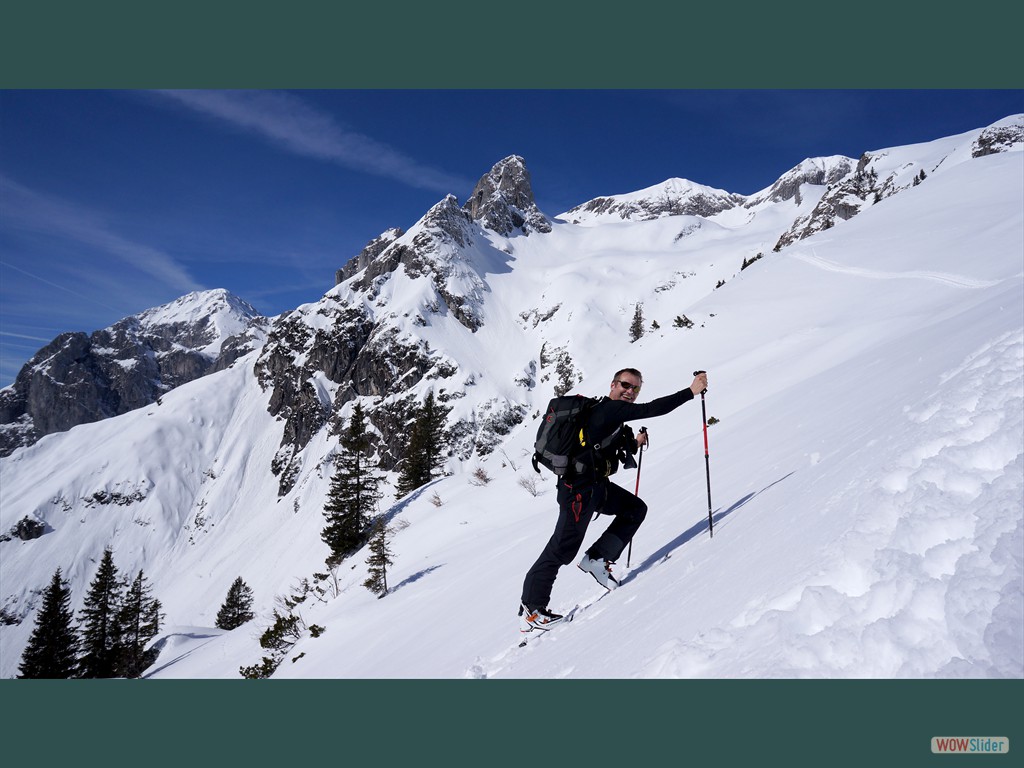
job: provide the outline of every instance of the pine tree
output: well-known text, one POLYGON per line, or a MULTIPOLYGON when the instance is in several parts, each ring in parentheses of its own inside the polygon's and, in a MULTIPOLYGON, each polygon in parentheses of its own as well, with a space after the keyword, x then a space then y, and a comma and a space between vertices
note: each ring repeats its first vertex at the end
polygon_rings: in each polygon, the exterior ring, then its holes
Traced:
MULTIPOLYGON (((278 595, 275 600, 284 613, 275 608, 273 612, 274 622, 262 633, 259 645, 270 652, 270 656, 263 656, 259 664, 239 668, 239 674, 248 679, 262 679, 270 677, 282 662, 291 649, 307 632, 314 638, 319 637, 326 629, 322 626, 314 624, 308 626, 297 608, 306 601, 309 596, 318 594, 319 590, 311 584, 305 577, 299 582, 297 592, 290 595, 278 595)), ((292 659, 293 662, 305 654, 303 653, 292 659)))
POLYGON ((645 331, 644 326, 644 321, 642 311, 642 304, 638 302, 635 307, 634 317, 630 326, 629 333, 631 342, 635 342, 643 336, 645 331))
POLYGON ((373 523, 369 545, 370 553, 366 561, 368 567, 368 576, 363 585, 380 598, 386 595, 388 591, 387 580, 387 568, 393 564, 393 554, 390 549, 390 539, 393 532, 391 528, 387 526, 383 516, 378 516, 373 523))
POLYGON ((320 536, 330 549, 326 562, 329 567, 333 567, 366 543, 369 520, 381 495, 379 490, 380 478, 374 472, 369 460, 370 452, 369 435, 366 430, 365 414, 360 404, 356 402, 348 428, 341 437, 341 453, 338 459, 324 511, 327 523, 320 536))
POLYGON ((127 678, 137 678, 155 659, 155 653, 147 652, 146 646, 159 632, 161 615, 159 601, 152 598, 151 587, 147 583, 142 569, 129 587, 118 613, 119 632, 121 647, 118 675, 127 678))
POLYGON ((242 676, 248 679, 262 679, 269 678, 280 664, 288 652, 301 637, 304 629, 304 624, 301 616, 290 611, 284 614, 274 609, 274 623, 264 631, 260 638, 260 646, 270 651, 271 656, 263 656, 260 663, 246 667, 240 667, 239 671, 242 676))
POLYGON ((692 328, 694 324, 686 315, 676 316, 673 325, 677 328, 692 328))
POLYGON ((422 407, 415 411, 414 420, 396 489, 399 496, 403 496, 429 482, 432 478, 435 470, 439 469, 444 462, 447 446, 447 435, 445 427, 450 407, 444 407, 437 403, 432 391, 427 394, 422 407))
POLYGON ((79 675, 84 678, 108 678, 118 676, 121 647, 120 629, 118 615, 122 602, 125 585, 118 577, 118 572, 114 563, 111 549, 107 548, 104 552, 99 568, 90 586, 80 616, 83 655, 80 660, 79 675))
POLYGON ((253 599, 253 592, 240 576, 231 584, 224 603, 218 611, 215 626, 225 630, 232 630, 253 619, 254 615, 252 611, 253 599))
POLYGON ((555 370, 557 381, 554 387, 554 392, 555 396, 561 396, 570 391, 576 382, 572 359, 567 351, 561 350, 556 361, 555 370))
POLYGON ((19 667, 19 679, 68 679, 76 676, 77 666, 78 636, 73 626, 73 613, 70 608, 71 592, 67 582, 61 577, 61 569, 57 568, 43 597, 43 604, 36 618, 36 624, 25 649, 19 667))
POLYGON ((423 428, 426 436, 426 456, 429 475, 428 480, 433 476, 434 472, 440 470, 446 458, 448 450, 448 433, 446 428, 447 420, 451 407, 444 407, 436 401, 433 392, 429 392, 425 399, 421 415, 424 424, 423 428))

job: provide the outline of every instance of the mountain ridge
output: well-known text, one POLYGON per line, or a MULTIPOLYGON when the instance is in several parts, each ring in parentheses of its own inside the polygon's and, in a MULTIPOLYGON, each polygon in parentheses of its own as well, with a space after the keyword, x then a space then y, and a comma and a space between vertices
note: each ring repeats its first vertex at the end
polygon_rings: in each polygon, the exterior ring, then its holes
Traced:
POLYGON ((119 415, 156 401, 165 392, 214 371, 227 367, 245 352, 262 343, 263 328, 270 322, 244 301, 221 288, 189 293, 164 305, 123 318, 109 327, 90 333, 66 332, 38 351, 20 371, 13 384, 0 390, 0 457, 50 434, 62 432, 76 426, 119 415))

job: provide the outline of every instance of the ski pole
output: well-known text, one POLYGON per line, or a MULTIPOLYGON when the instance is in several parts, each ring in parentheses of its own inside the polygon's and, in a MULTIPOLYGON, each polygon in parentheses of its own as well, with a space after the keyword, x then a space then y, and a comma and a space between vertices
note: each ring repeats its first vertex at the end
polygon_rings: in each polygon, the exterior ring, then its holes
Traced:
MULTIPOLYGON (((637 477, 635 491, 635 496, 638 496, 640 480, 640 474, 642 467, 642 460, 644 449, 648 443, 646 442, 639 447, 639 458, 637 468, 637 477)), ((632 539, 631 539, 628 546, 627 555, 627 568, 629 567, 631 555, 632 539)), ((646 427, 641 427, 639 431, 642 434, 646 435, 647 431, 646 427)))
MULTIPOLYGON (((713 539, 713 521, 709 456, 705 395, 706 389, 701 392, 702 415, 703 421, 703 432, 707 482, 709 533, 713 539)), ((698 376, 706 371, 695 371, 693 376, 698 376)))

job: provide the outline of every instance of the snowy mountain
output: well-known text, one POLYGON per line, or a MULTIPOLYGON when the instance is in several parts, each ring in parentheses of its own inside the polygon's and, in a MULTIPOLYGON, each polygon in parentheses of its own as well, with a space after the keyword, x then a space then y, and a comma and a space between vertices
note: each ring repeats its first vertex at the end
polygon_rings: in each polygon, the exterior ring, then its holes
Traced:
POLYGON ((783 175, 767 189, 753 195, 744 202, 744 207, 751 208, 767 202, 782 202, 793 200, 796 205, 801 205, 801 187, 806 184, 812 187, 828 187, 839 182, 849 175, 855 164, 854 160, 840 155, 822 158, 809 158, 783 175))
POLYGON ((558 217, 578 225, 611 217, 625 220, 640 221, 669 216, 691 215, 710 217, 741 204, 746 200, 743 196, 712 188, 679 178, 672 178, 662 183, 636 192, 597 198, 575 207, 558 217))
MULTIPOLYGON (((345 560, 331 589, 298 605, 302 631, 275 678, 1020 677, 1024 672, 1024 264, 1024 115, 961 135, 844 158, 809 159, 759 194, 745 198, 676 178, 637 193, 604 197, 550 219, 536 208, 523 158, 508 157, 483 177, 465 205, 449 195, 408 228, 385 231, 338 272, 338 283, 319 299, 274 319, 262 340, 230 366, 174 388, 141 408, 39 440, 0 460, 0 676, 14 676, 44 589, 58 566, 69 580, 77 610, 106 545, 127 574, 144 568, 167 617, 152 678, 232 678, 267 654, 258 641, 277 610, 324 566, 323 507, 342 430, 358 400, 369 414, 377 460, 392 486, 403 458, 411 410, 429 392, 451 409, 448 473, 400 500, 389 494, 380 504, 395 531, 389 595, 379 600, 364 588, 366 551, 345 560), (632 492, 636 482, 651 511, 620 571, 624 587, 607 595, 571 565, 558 576, 552 607, 588 606, 573 623, 520 649, 516 610, 523 576, 552 531, 555 485, 528 465, 539 412, 556 390, 604 395, 613 371, 628 365, 645 372, 644 400, 687 387, 696 368, 709 370, 708 410, 714 537, 709 536, 700 402, 646 424, 652 437, 641 470, 613 478, 632 492), (230 632, 212 628, 229 587, 240 575, 255 592, 257 619, 230 632), (633 344, 627 330, 639 305, 647 331, 633 344)), ((608 524, 598 516, 588 541, 608 524)))
POLYGON ((248 304, 223 289, 191 293, 168 304, 122 319, 110 327, 88 334, 77 332, 63 333, 41 350, 24 366, 13 384, 0 390, 0 455, 8 455, 19 447, 31 445, 43 436, 128 412, 156 401, 165 392, 230 364, 241 355, 262 344, 267 321, 248 304))
POLYGON ((858 162, 854 171, 834 180, 811 213, 796 220, 790 230, 781 237, 775 250, 833 226, 839 220, 847 220, 869 206, 918 184, 940 169, 947 170, 953 166, 1019 145, 1024 138, 1021 125, 1012 117, 984 129, 923 144, 865 153, 858 162))

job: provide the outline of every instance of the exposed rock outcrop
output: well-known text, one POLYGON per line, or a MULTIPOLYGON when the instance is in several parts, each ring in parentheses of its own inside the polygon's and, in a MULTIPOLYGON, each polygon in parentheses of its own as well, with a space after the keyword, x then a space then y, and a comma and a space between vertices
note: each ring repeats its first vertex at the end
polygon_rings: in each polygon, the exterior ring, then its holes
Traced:
POLYGON ((516 232, 528 235, 532 231, 551 232, 551 225, 547 218, 536 206, 529 173, 521 157, 513 155, 502 160, 480 179, 464 206, 471 218, 487 228, 504 236, 509 236, 516 232))
POLYGON ((589 218, 612 216, 625 220, 643 221, 669 216, 691 215, 709 217, 743 204, 745 197, 691 182, 685 179, 673 178, 663 183, 634 193, 596 198, 569 210, 561 218, 578 223, 589 218))

